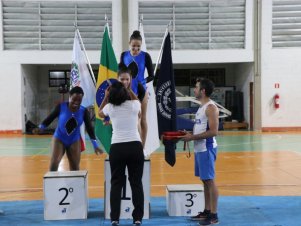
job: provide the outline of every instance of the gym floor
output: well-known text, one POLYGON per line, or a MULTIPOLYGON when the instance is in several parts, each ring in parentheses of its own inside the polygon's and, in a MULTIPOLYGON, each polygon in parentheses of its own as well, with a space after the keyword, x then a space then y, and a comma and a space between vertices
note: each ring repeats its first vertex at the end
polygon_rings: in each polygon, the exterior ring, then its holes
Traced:
MULTIPOLYGON (((285 198, 294 200, 300 208, 301 184, 301 133, 296 132, 278 133, 267 133, 243 131, 222 131, 217 138, 218 146, 218 155, 216 167, 216 179, 221 198, 220 213, 227 212, 222 206, 235 205, 227 202, 228 198, 235 201, 238 206, 241 199, 253 198, 256 200, 260 197, 264 199, 274 197, 279 199, 276 203, 285 198)), ((48 170, 51 142, 51 136, 15 135, 0 135, 0 210, 7 211, 2 206, 13 205, 14 201, 29 200, 43 200, 43 176, 48 170)), ((193 154, 188 159, 188 152, 183 150, 183 143, 179 142, 177 146, 177 161, 175 167, 170 167, 164 160, 163 146, 157 151, 151 155, 151 197, 159 203, 165 198, 165 187, 169 184, 195 184, 200 183, 199 179, 194 177, 193 154)), ((81 160, 81 169, 88 169, 89 179, 89 198, 94 199, 104 198, 104 161, 107 155, 97 156, 93 153, 91 144, 87 141, 87 151, 83 152, 81 160)), ((268 222, 262 222, 258 224, 242 224, 221 220, 222 225, 276 225, 268 222), (229 224, 222 224, 223 222, 228 222, 229 224)), ((68 162, 65 157, 60 165, 60 170, 68 170, 68 162)), ((299 224, 281 224, 275 222, 279 225, 297 225, 299 224)), ((0 222, 5 219, 5 215, 0 217, 0 222)), ((194 145, 190 143, 191 153, 194 145)), ((153 225, 150 219, 147 225, 153 225)), ((43 203, 41 202, 41 211, 43 211, 43 203)), ((282 207, 286 212, 289 209, 282 207)), ((258 200, 259 204, 263 202, 258 200)))

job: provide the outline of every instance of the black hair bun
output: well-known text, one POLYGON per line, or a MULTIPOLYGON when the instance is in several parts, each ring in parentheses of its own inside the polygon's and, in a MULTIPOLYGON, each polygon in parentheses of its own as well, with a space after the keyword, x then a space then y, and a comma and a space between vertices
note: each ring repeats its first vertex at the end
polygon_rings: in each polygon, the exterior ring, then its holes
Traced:
POLYGON ((130 35, 130 40, 142 40, 142 37, 139 30, 134 30, 131 36, 130 35))
POLYGON ((136 30, 134 30, 132 35, 135 36, 141 36, 140 31, 136 30))
POLYGON ((124 70, 128 67, 122 62, 120 62, 118 65, 118 70, 124 70))

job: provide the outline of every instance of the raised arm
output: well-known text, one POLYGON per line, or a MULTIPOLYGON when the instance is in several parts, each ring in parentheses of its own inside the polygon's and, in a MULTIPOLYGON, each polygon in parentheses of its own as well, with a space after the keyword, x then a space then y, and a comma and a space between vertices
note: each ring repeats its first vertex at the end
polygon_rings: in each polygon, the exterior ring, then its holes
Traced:
POLYGON ((86 130, 90 138, 90 140, 92 144, 96 155, 104 153, 102 152, 104 151, 100 148, 95 135, 94 129, 91 123, 89 112, 87 109, 86 109, 84 113, 84 121, 86 128, 86 130))
POLYGON ((137 96, 135 94, 132 90, 131 88, 128 88, 129 95, 132 101, 133 100, 138 100, 137 96))
POLYGON ((106 89, 105 94, 105 96, 100 106, 99 107, 99 113, 98 111, 99 117, 104 118, 107 116, 102 112, 104 111, 102 111, 105 106, 108 102, 109 94, 110 86, 106 89))

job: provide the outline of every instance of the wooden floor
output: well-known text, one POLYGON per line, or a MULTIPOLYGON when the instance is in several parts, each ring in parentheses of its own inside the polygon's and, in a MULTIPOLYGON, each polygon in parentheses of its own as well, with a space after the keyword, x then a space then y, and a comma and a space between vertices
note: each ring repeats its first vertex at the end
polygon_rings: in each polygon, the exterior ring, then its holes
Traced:
MULTIPOLYGON (((260 195, 279 196, 301 196, 301 157, 300 153, 293 151, 244 151, 242 152, 220 152, 218 155, 217 166, 217 183, 220 191, 220 195, 239 196, 243 196, 247 195, 254 196, 260 195)), ((30 156, 0 156, 0 201, 7 200, 30 200, 43 199, 43 175, 48 171, 49 156, 45 155, 34 155, 30 156)), ((165 186, 168 184, 189 184, 200 183, 199 179, 193 176, 193 157, 187 158, 185 153, 178 153, 176 167, 171 167, 164 162, 164 153, 156 153, 151 156, 151 196, 165 196, 165 186)), ((104 163, 105 155, 98 157, 93 154, 83 154, 81 162, 81 169, 87 169, 89 173, 89 197, 94 198, 103 197, 104 191, 104 163)), ((64 158, 60 166, 60 170, 68 170, 68 162, 64 158)))

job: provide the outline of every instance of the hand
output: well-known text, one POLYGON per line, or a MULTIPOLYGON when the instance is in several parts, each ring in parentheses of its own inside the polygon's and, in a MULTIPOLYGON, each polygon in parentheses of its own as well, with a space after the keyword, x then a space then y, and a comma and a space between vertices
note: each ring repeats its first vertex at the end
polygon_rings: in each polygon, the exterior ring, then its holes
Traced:
POLYGON ((143 150, 145 147, 145 141, 142 141, 143 150))
POLYGON ((100 155, 104 153, 104 151, 100 148, 98 147, 94 149, 96 155, 100 155))
POLYGON ((137 96, 135 94, 131 88, 129 88, 128 91, 129 95, 132 101, 133 100, 138 100, 137 96))
POLYGON ((107 126, 110 125, 110 118, 107 116, 106 116, 103 121, 103 125, 107 126))
POLYGON ((184 138, 183 136, 181 139, 183 141, 189 141, 193 140, 192 137, 193 139, 193 135, 190 133, 184 130, 183 132, 185 132, 184 138))
POLYGON ((130 93, 134 93, 130 85, 127 89, 128 92, 130 93))
POLYGON ((107 126, 110 125, 110 121, 104 120, 103 123, 103 125, 107 126))
POLYGON ((112 85, 108 86, 106 90, 105 91, 105 98, 108 98, 110 92, 111 86, 112 85))
POLYGON ((132 79, 131 79, 129 84, 127 88, 129 90, 131 90, 132 84, 132 79))

